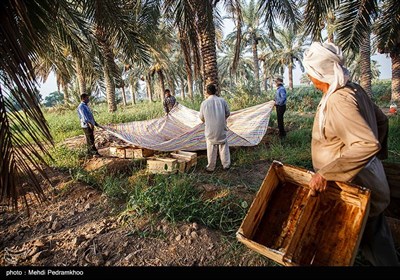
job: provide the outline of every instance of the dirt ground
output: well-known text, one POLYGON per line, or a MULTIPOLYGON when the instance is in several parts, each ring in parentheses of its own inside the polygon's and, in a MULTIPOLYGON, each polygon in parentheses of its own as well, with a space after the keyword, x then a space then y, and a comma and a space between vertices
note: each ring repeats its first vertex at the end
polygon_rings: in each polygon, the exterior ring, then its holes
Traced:
MULTIPOLYGON (((158 223, 150 221, 124 221, 119 214, 121 210, 118 205, 109 201, 107 197, 98 190, 79 182, 72 180, 69 174, 49 168, 47 172, 54 187, 46 187, 48 202, 40 205, 32 205, 29 218, 25 212, 10 212, 4 207, 0 207, 0 266, 5 267, 36 266, 67 267, 139 267, 166 266, 170 267, 213 266, 255 266, 262 267, 277 265, 249 248, 220 232, 196 223, 183 223, 173 224, 164 220, 158 223), (141 223, 139 231, 134 229, 141 223)), ((96 142, 103 148, 99 151, 106 157, 89 159, 83 164, 87 169, 94 170, 106 164, 115 168, 122 168, 127 160, 106 156, 107 146, 119 140, 110 138, 99 132, 96 136, 96 142)), ((243 181, 261 183, 267 172, 270 163, 260 162, 245 170, 240 170, 243 181)), ((255 192, 249 190, 244 186, 239 185, 231 187, 251 204, 255 192)), ((84 143, 84 136, 78 136, 64 142, 71 148, 84 143)), ((400 232, 398 217, 391 217, 392 230, 399 240, 400 232)), ((219 187, 210 185, 203 185, 204 194, 213 195, 219 187)), ((231 170, 226 176, 231 176, 236 172, 231 170)), ((396 204, 392 210, 392 214, 398 209, 396 204)))
MULTIPOLYGON (((163 220, 157 224, 151 221, 126 221, 120 218, 121 208, 99 191, 83 183, 72 180, 68 173, 49 168, 46 171, 54 187, 46 187, 48 202, 40 205, 35 204, 30 207, 30 217, 24 212, 17 213, 8 211, 5 207, 1 208, 0 233, 2 237, 0 243, 0 266, 54 266, 58 267, 93 266, 131 267, 146 266, 264 266, 269 264, 267 259, 246 248, 242 244, 220 232, 196 223, 183 223, 173 224, 163 220), (139 223, 141 230, 136 230, 139 223)), ((101 147, 100 151, 105 157, 89 159, 83 165, 88 170, 94 170, 105 165, 109 168, 123 169, 129 159, 112 158, 107 155, 107 145, 118 142, 117 138, 110 141, 101 133, 97 133, 96 141, 101 147)), ((249 180, 263 180, 268 166, 261 163, 246 171, 244 176, 249 176, 249 180)), ((250 204, 254 197, 254 191, 250 192, 243 186, 233 186, 233 190, 240 193, 250 204)), ((78 136, 64 142, 71 148, 84 143, 84 136, 78 136)), ((217 186, 203 185, 204 194, 211 196, 217 192, 217 186)), ((49 184, 44 182, 44 186, 49 184)))

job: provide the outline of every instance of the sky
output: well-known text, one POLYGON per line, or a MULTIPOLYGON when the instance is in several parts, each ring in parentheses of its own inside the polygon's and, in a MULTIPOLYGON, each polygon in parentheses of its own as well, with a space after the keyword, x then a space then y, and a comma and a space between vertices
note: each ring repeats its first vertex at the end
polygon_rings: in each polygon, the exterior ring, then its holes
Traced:
MULTIPOLYGON (((379 69, 381 72, 380 79, 391 79, 391 59, 385 54, 377 54, 371 57, 373 60, 377 60, 379 65, 380 65, 379 69)), ((43 98, 47 96, 52 92, 57 91, 56 79, 53 73, 51 73, 45 83, 40 83, 39 91, 43 98)), ((300 85, 300 78, 302 74, 300 67, 298 66, 294 69, 293 76, 294 79, 293 82, 294 85, 300 85)), ((224 37, 228 34, 233 31, 234 26, 231 20, 225 19, 224 22, 225 26, 224 27, 224 37)), ((287 68, 284 74, 284 83, 288 85, 288 73, 287 68)))

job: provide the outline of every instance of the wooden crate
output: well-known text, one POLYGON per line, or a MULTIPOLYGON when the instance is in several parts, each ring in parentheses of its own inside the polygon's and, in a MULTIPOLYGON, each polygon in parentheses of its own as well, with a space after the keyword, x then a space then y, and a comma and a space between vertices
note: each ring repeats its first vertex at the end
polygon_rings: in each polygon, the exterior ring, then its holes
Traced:
POLYGON ((153 173, 168 174, 172 173, 176 173, 179 169, 179 164, 177 159, 169 158, 149 158, 147 161, 147 168, 148 172, 153 173))
POLYGON ((274 161, 271 166, 265 178, 236 235, 238 240, 253 250, 285 266, 351 266, 354 262, 369 210, 370 191, 352 184, 337 182, 329 182, 327 191, 315 197, 310 196, 310 190, 308 186, 312 173, 306 170, 274 161))
POLYGON ((197 164, 197 154, 193 152, 179 151, 175 151, 177 152, 170 153, 171 157, 186 162, 185 167, 185 171, 187 171, 191 168, 197 164))
POLYGON ((133 150, 134 156, 134 158, 141 158, 153 156, 155 152, 156 151, 144 148, 139 148, 141 149, 135 149, 133 150))
POLYGON ((135 147, 131 146, 113 146, 109 148, 110 154, 110 155, 125 159, 134 158, 134 153, 135 147))
POLYGON ((186 169, 187 163, 186 161, 181 159, 177 159, 178 165, 178 172, 183 173, 188 169, 186 169))

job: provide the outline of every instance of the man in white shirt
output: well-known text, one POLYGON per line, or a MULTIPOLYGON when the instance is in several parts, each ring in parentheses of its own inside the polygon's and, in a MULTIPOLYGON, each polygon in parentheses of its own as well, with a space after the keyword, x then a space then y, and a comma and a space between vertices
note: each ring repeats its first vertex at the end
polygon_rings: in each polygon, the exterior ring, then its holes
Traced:
POLYGON ((217 151, 219 152, 221 163, 224 170, 228 170, 231 164, 230 157, 230 153, 226 135, 227 127, 226 119, 230 116, 230 111, 227 103, 223 98, 216 96, 216 88, 214 84, 209 84, 207 87, 206 100, 203 101, 200 108, 200 118, 205 124, 205 135, 207 147, 207 154, 208 164, 205 171, 212 172, 215 170, 217 157, 217 151))

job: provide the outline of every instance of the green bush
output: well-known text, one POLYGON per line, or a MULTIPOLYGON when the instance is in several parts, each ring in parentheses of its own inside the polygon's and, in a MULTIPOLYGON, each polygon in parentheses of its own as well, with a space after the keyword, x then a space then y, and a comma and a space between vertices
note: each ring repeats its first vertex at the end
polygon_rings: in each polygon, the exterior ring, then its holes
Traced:
POLYGON ((372 84, 372 98, 375 103, 381 106, 389 106, 391 98, 391 81, 389 80, 381 80, 383 81, 378 81, 372 84))

